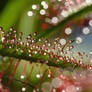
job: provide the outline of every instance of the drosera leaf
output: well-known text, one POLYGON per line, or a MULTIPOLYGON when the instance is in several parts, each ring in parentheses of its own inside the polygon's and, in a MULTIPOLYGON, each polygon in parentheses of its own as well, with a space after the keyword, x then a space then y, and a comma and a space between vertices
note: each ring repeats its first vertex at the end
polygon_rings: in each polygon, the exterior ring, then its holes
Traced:
MULTIPOLYGON (((14 33, 13 35, 17 34, 15 33, 14 32, 12 29, 11 34, 9 32, 5 37, 3 36, 1 37, 2 41, 0 41, 1 45, 0 51, 0 55, 5 56, 16 58, 22 60, 22 59, 37 63, 40 62, 38 63, 47 64, 49 66, 62 67, 62 68, 75 66, 88 68, 90 66, 88 65, 85 66, 85 63, 84 65, 82 61, 81 65, 80 62, 77 62, 77 59, 72 60, 69 56, 65 56, 68 54, 64 54, 67 52, 67 50, 63 50, 69 45, 67 44, 71 44, 72 46, 72 43, 75 41, 70 40, 66 43, 65 44, 63 43, 59 43, 57 42, 61 39, 56 39, 54 43, 54 45, 51 49, 50 47, 51 45, 48 46, 49 43, 48 40, 45 40, 44 43, 43 41, 41 45, 37 45, 35 39, 35 38, 37 35, 35 32, 33 38, 29 38, 31 37, 29 35, 27 39, 25 44, 22 40, 22 36, 18 37, 21 39, 12 38, 10 39, 12 33, 14 33), (9 39, 8 37, 9 34, 9 39)), ((71 51, 72 47, 70 46, 68 47, 68 51, 69 51, 71 51)), ((4 34, 2 30, 1 29, 1 32, 4 36, 5 32, 4 34)), ((39 44, 41 43, 40 41, 39 44)), ((73 59, 73 56, 72 57, 73 59)))
MULTIPOLYGON (((59 39, 55 39, 54 46, 58 47, 56 48, 51 47, 53 48, 48 47, 48 45, 49 41, 47 40, 40 42, 39 43, 39 44, 42 43, 41 45, 37 45, 35 41, 35 38, 37 33, 34 33, 34 36, 32 36, 34 38, 30 38, 31 36, 28 36, 26 42, 25 44, 24 41, 21 40, 22 36, 18 37, 21 39, 16 39, 16 36, 15 39, 11 37, 11 36, 15 35, 14 30, 10 31, 11 32, 6 34, 8 35, 3 35, 6 33, 1 30, 2 37, 1 38, 0 44, 1 44, 0 50, 0 54, 3 58, 7 56, 8 57, 12 60, 13 60, 13 63, 8 72, 9 74, 8 73, 9 80, 7 84, 10 84, 8 85, 9 87, 15 77, 16 78, 18 79, 15 79, 16 83, 13 85, 11 87, 18 84, 19 85, 17 82, 22 82, 23 86, 21 85, 18 87, 17 88, 23 91, 22 89, 27 90, 27 87, 28 83, 29 83, 36 87, 36 89, 40 88, 42 82, 43 83, 46 79, 47 76, 49 78, 47 79, 54 78, 51 76, 55 75, 53 73, 54 71, 56 67, 59 68, 78 68, 82 67, 80 68, 87 70, 92 70, 92 66, 88 64, 89 65, 86 65, 82 62, 78 62, 76 58, 73 59, 73 55, 72 58, 66 56, 65 51, 66 53, 66 49, 64 49, 75 41, 70 40, 67 44, 66 44, 62 46, 62 43, 59 43, 59 39), (51 69, 53 67, 54 69, 51 69), (59 46, 59 50, 58 48, 59 46), (54 70, 52 71, 50 70, 54 70), (54 50, 56 51, 53 51, 54 50)), ((2 74, 4 74, 4 70, 3 73, 1 73, 1 76, 3 76, 2 74)), ((2 64, 2 68, 3 67, 4 64, 2 64)), ((68 48, 71 49, 73 48, 68 48)), ((0 69, 2 70, 4 69, 0 69)), ((11 64, 11 61, 10 62, 11 64)))

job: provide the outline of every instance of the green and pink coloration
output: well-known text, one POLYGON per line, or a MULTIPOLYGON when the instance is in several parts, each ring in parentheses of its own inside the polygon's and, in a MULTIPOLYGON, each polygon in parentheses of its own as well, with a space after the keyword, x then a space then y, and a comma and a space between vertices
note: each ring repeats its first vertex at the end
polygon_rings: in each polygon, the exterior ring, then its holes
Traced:
MULTIPOLYGON (((0 79, 1 81, 3 77, 8 71, 11 66, 12 65, 13 65, 13 69, 9 77, 8 75, 9 80, 7 84, 7 86, 8 88, 13 80, 17 81, 26 85, 22 89, 22 91, 26 91, 26 86, 30 86, 31 87, 34 89, 34 92, 39 91, 41 92, 40 87, 40 85, 44 78, 47 72, 48 72, 48 78, 56 78, 53 76, 57 71, 56 67, 61 68, 72 68, 70 69, 80 68, 88 70, 92 70, 92 68, 90 58, 89 56, 84 53, 86 52, 79 52, 77 53, 78 55, 81 59, 79 61, 74 55, 73 49, 74 47, 72 43, 77 42, 75 43, 79 43, 82 41, 79 39, 80 40, 76 39, 67 41, 64 39, 56 38, 53 43, 47 39, 45 40, 41 38, 40 37, 39 42, 36 41, 37 33, 35 32, 33 37, 30 33, 26 39, 26 42, 24 42, 22 41, 22 37, 23 33, 21 32, 18 38, 17 35, 17 31, 15 30, 11 27, 9 32, 7 33, 0 27, 1 34, 0 49, 0 54, 2 57, 2 62, 0 74, 0 79), (22 79, 24 79, 25 75, 25 72, 27 67, 28 61, 32 64, 32 66, 31 70, 25 82, 24 82, 20 80, 16 80, 18 79, 14 78, 14 75, 20 63, 20 59, 21 60, 24 59, 25 61, 24 67, 20 77, 22 79), (34 67, 34 63, 33 65, 32 62, 39 63, 41 63, 40 69, 38 75, 37 73, 36 78, 41 78, 41 79, 37 85, 38 86, 34 86, 28 83, 32 74, 34 67), (47 64, 48 66, 43 75, 41 75, 42 68, 43 64, 47 64), (88 58, 87 64, 84 64, 83 60, 84 56, 87 58, 88 58), (51 66, 54 66, 54 73, 51 72, 51 66), (7 61, 6 59, 5 61, 5 57, 8 57, 7 61), (5 68, 4 70, 4 66, 7 66, 6 70, 5 68), (72 54, 67 54, 70 53, 72 54)), ((62 90, 61 92, 69 92, 69 89, 71 89, 66 87, 70 86, 74 88, 72 89, 75 90, 74 87, 76 86, 82 85, 81 88, 83 85, 85 86, 86 84, 81 84, 82 82, 79 84, 78 85, 74 83, 78 80, 74 79, 71 79, 70 77, 65 76, 61 74, 60 75, 60 79, 58 79, 66 83, 63 86, 61 85, 60 84, 58 88, 54 88, 49 92, 60 92, 60 90, 62 90), (64 77, 66 79, 61 79, 64 77), (72 80, 71 82, 70 79, 72 80), (65 90, 67 91, 64 91, 65 90)), ((55 80, 53 79, 52 82, 52 86, 56 87, 57 85, 53 84, 55 80)), ((2 84, 0 84, 1 90, 3 90, 2 84)), ((43 90, 44 86, 42 89, 42 92, 46 92, 44 91, 43 90)), ((78 92, 76 91, 71 91, 74 92, 78 92)), ((76 74, 75 78, 77 76, 76 74)), ((47 82, 46 86, 48 84, 47 82)), ((57 81, 56 79, 56 81, 55 84, 57 81)), ((88 85, 90 84, 89 82, 88 85)), ((81 81, 83 81, 82 79, 81 81)), ((79 92, 81 92, 80 90, 79 92)))

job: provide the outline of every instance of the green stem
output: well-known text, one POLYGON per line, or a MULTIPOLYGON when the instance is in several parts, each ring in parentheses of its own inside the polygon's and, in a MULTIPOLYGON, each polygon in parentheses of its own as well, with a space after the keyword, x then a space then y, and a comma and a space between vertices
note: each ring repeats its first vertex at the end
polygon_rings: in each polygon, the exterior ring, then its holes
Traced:
POLYGON ((39 50, 35 48, 31 50, 31 52, 35 51, 39 51, 38 52, 37 54, 33 53, 30 54, 33 56, 29 56, 30 52, 29 54, 30 47, 18 45, 18 47, 17 46, 17 45, 13 43, 14 47, 15 48, 10 48, 6 47, 12 45, 10 44, 4 43, 0 42, 0 55, 4 57, 11 57, 22 60, 22 59, 25 60, 30 61, 32 64, 32 62, 37 63, 47 64, 48 66, 52 66, 64 68, 67 67, 78 66, 78 64, 74 65, 72 62, 66 63, 68 64, 65 63, 66 59, 62 60, 57 61, 59 62, 55 62, 58 58, 59 56, 56 57, 55 54, 53 58, 51 58, 49 57, 49 53, 45 52, 43 49, 42 51, 43 53, 47 53, 46 55, 40 54, 40 52, 41 50, 39 50), (20 48, 20 50, 18 51, 16 51, 16 47, 17 49, 19 46, 20 48), (21 50, 24 49, 24 51, 22 52, 19 51, 21 50), (2 45, 5 45, 5 47, 2 47, 2 45))

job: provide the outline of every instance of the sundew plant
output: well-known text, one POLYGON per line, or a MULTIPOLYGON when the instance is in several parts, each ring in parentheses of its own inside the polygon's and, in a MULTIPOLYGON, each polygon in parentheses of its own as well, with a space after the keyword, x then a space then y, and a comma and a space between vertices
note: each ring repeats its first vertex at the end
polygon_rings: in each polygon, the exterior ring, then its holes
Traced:
POLYGON ((0 92, 92 92, 92 0, 1 0, 0 3, 0 92))

